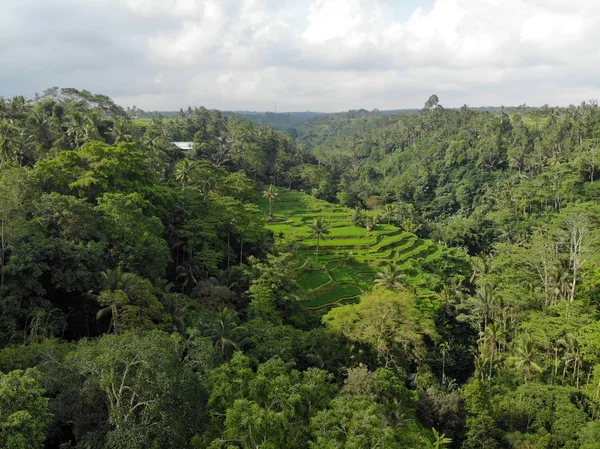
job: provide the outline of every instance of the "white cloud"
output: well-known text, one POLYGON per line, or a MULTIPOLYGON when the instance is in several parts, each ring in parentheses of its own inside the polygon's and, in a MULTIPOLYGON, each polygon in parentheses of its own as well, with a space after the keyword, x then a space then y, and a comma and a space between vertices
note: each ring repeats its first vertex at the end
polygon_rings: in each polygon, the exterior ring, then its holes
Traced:
MULTIPOLYGON (((177 108, 191 104, 232 109, 271 109, 275 100, 279 108, 333 110, 363 107, 393 108, 418 107, 434 91, 445 105, 505 103, 574 103, 600 95, 600 48, 600 11, 596 0, 435 0, 415 9, 408 19, 396 17, 389 1, 381 0, 90 0, 85 6, 74 0, 54 0, 60 5, 93 22, 85 27, 58 14, 53 22, 40 14, 38 26, 25 26, 32 21, 28 9, 19 3, 35 4, 45 0, 7 0, 12 6, 0 21, 5 32, 0 35, 0 58, 10 70, 0 73, 0 85, 23 87, 23 75, 38 83, 47 80, 35 68, 48 63, 48 54, 59 60, 62 53, 51 49, 73 49, 70 56, 55 63, 64 70, 59 78, 54 70, 48 85, 74 80, 67 84, 93 88, 145 108, 177 108), (106 36, 111 36, 111 53, 117 53, 116 63, 108 64, 115 56, 99 57, 106 36), (45 39, 47 35, 60 36, 55 44, 45 39), (84 64, 90 66, 87 70, 74 67, 84 64), (94 22, 94 16, 105 18, 94 22)), ((41 91, 47 84, 34 86, 41 91)))

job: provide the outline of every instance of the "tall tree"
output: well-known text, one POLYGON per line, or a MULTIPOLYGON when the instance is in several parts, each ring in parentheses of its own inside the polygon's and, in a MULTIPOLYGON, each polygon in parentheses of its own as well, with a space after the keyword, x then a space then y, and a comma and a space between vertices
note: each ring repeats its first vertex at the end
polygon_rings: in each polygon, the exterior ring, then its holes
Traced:
POLYGON ((516 354, 508 359, 509 361, 514 363, 515 367, 519 370, 523 372, 526 381, 530 380, 534 374, 542 372, 542 369, 536 361, 537 357, 537 349, 534 341, 529 336, 524 336, 516 347, 516 354))
POLYGON ((41 377, 37 369, 28 369, 24 371, 20 370, 12 371, 6 374, 0 372, 0 447, 15 449, 41 449, 44 445, 45 436, 44 432, 50 422, 51 416, 48 409, 48 398, 44 397, 44 391, 41 385, 41 377))
POLYGON ((575 298, 575 289, 582 265, 586 262, 590 254, 591 246, 594 242, 590 235, 591 229, 591 222, 589 218, 581 213, 578 213, 566 220, 566 227, 569 238, 569 257, 571 265, 572 275, 570 294, 570 301, 573 302, 575 298))
POLYGON ((177 164, 174 171, 174 175, 176 180, 182 184, 182 188, 185 189, 189 185, 196 167, 195 162, 185 158, 177 164))
POLYGON ((399 266, 395 265, 386 265, 383 270, 379 272, 375 275, 374 284, 391 290, 407 290, 405 285, 405 280, 402 272, 399 266))
POLYGON ((315 262, 318 262, 318 253, 321 239, 326 240, 325 236, 330 234, 329 226, 322 217, 316 217, 313 222, 310 226, 311 234, 311 238, 317 238, 316 253, 315 262))
POLYGON ((387 290, 377 289, 372 292, 363 296, 358 304, 341 306, 333 309, 323 317, 323 322, 331 329, 344 335, 352 341, 371 345, 383 363, 387 366, 392 366, 403 359, 422 363, 425 356, 424 336, 434 339, 438 339, 433 321, 429 318, 420 314, 416 308, 414 296, 407 292, 394 292, 387 290))
POLYGON ((229 360, 233 354, 234 350, 239 349, 239 342, 245 331, 244 327, 239 325, 236 312, 227 308, 223 308, 219 313, 215 321, 208 326, 206 331, 206 335, 212 342, 219 351, 225 360, 229 360))
POLYGON ((276 187, 272 184, 264 191, 263 192, 263 197, 267 199, 269 202, 269 217, 273 219, 273 203, 276 198, 278 195, 278 191, 276 187))

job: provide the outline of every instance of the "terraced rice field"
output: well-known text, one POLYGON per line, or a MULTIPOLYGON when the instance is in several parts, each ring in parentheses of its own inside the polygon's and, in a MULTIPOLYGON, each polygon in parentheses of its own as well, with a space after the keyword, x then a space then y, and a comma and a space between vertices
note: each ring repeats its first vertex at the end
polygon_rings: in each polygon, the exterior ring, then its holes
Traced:
MULTIPOLYGON (((360 295, 371 288, 374 276, 380 270, 382 265, 393 263, 399 265, 404 272, 410 285, 418 289, 426 297, 430 292, 425 287, 419 274, 409 262, 419 258, 430 260, 441 254, 442 248, 430 241, 421 239, 392 225, 380 224, 369 232, 366 228, 353 225, 351 220, 352 210, 320 200, 302 192, 278 188, 279 193, 273 205, 274 220, 268 224, 268 228, 273 231, 278 242, 293 246, 299 261, 298 281, 301 286, 311 292, 311 297, 306 303, 307 307, 316 309, 328 307, 336 304, 357 301, 360 295), (316 260, 316 239, 311 237, 310 225, 315 217, 322 217, 329 226, 330 234, 320 241, 318 259, 316 260), (349 261, 343 262, 343 254, 348 252, 352 254, 349 261)), ((268 211, 268 201, 263 199, 261 206, 263 210, 268 211)))

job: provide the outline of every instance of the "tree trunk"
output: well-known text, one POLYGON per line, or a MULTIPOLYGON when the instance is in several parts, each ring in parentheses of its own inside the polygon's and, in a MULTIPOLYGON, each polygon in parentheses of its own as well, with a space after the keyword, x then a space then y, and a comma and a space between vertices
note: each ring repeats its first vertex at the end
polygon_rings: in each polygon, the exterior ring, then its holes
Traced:
POLYGON ((570 299, 570 303, 574 301, 575 291, 577 279, 577 267, 574 266, 573 269, 573 279, 571 287, 570 299))
POLYGON ((5 255, 5 244, 4 223, 4 219, 0 219, 0 287, 4 287, 4 275, 5 255))
POLYGON ((320 240, 320 236, 318 233, 317 237, 317 241, 316 256, 315 262, 318 263, 318 253, 320 240))
POLYGON ((443 363, 442 380, 442 384, 445 384, 445 354, 443 356, 443 363))

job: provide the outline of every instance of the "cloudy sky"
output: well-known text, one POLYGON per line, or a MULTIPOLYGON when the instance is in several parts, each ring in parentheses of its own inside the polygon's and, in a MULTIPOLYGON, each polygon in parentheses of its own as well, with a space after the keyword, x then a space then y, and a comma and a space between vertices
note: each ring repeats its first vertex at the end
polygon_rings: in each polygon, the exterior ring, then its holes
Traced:
POLYGON ((273 111, 276 102, 278 111, 318 110, 335 111, 357 108, 391 109, 421 107, 430 94, 437 93, 443 106, 574 104, 600 96, 600 0, 0 0, 0 96, 31 95, 52 86, 75 87, 109 95, 121 104, 152 110, 178 109, 190 105, 223 109, 273 111))

